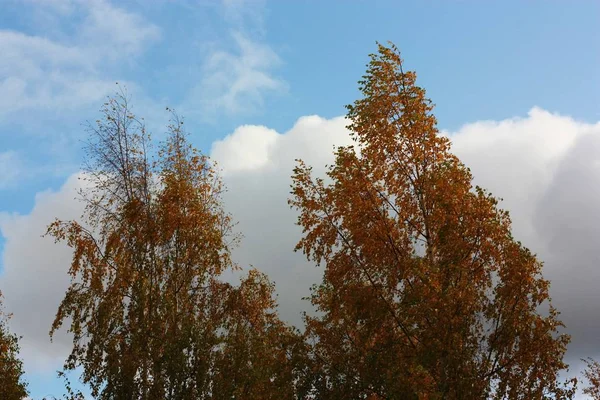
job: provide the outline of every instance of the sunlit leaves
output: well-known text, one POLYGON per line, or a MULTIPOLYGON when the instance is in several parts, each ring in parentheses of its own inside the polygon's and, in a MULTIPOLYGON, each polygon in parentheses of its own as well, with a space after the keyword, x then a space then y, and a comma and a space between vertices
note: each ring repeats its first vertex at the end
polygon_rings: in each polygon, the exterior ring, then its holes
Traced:
POLYGON ((153 152, 152 141, 143 124, 131 112, 124 93, 104 103, 103 118, 90 128, 85 189, 80 194, 87 207, 80 221, 56 221, 48 227, 48 233, 58 241, 65 241, 74 251, 69 273, 72 279, 52 326, 51 335, 66 321, 73 336, 73 349, 65 364, 66 370, 83 367, 82 379, 97 398, 112 399, 293 398, 299 369, 288 362, 303 348, 298 334, 279 320, 275 311, 273 286, 265 276, 253 270, 237 288, 218 279, 223 272, 239 268, 231 262, 230 249, 237 241, 231 218, 222 207, 221 196, 224 189, 214 164, 188 143, 182 120, 174 112, 166 140, 153 152))
POLYGON ((533 254, 512 238, 509 214, 498 208, 498 200, 481 188, 471 186, 472 174, 450 151, 450 141, 438 132, 431 102, 416 84, 416 73, 404 70, 398 49, 380 45, 359 85, 364 97, 347 108, 355 146, 337 148, 335 164, 327 169, 328 181, 312 177, 311 168, 300 160, 293 174, 291 206, 300 211, 298 222, 304 233, 297 246, 312 261, 325 264, 324 282, 313 291, 312 301, 322 316, 307 318, 307 336, 314 344, 311 354, 315 367, 314 386, 319 398, 502 399, 570 398, 574 391, 558 381, 558 372, 566 368, 563 358, 569 338, 558 331, 562 326, 548 296, 548 283, 541 275, 541 264, 533 254))

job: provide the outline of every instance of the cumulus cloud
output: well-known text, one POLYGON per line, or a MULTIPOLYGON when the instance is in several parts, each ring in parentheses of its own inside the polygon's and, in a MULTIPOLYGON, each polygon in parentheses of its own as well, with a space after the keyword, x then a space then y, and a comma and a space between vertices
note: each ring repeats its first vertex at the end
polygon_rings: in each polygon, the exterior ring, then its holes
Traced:
POLYGON ((69 0, 30 0, 31 6, 41 8, 44 12, 55 16, 58 24, 66 22, 66 18, 80 17, 80 21, 73 27, 74 33, 66 40, 62 34, 50 35, 48 31, 36 34, 4 29, 0 31, 0 52, 3 56, 0 62, 0 110, 4 115, 25 109, 38 109, 52 106, 54 110, 62 108, 68 109, 98 102, 106 95, 114 90, 114 80, 104 72, 118 61, 122 64, 127 64, 143 50, 149 43, 158 39, 160 35, 159 28, 135 14, 102 0, 85 1, 69 0))
POLYGON ((541 244, 534 229, 532 216, 541 198, 553 180, 560 163, 578 137, 594 127, 584 124, 580 124, 567 117, 552 114, 538 108, 532 108, 526 118, 514 118, 501 121, 484 121, 467 124, 454 133, 442 132, 451 137, 454 152, 471 168, 476 183, 486 188, 495 195, 504 199, 503 206, 510 210, 513 218, 513 227, 516 232, 528 245, 536 250, 541 244))
POLYGON ((277 145, 278 139, 280 135, 274 130, 261 126, 256 126, 248 125, 237 128, 233 133, 222 140, 217 141, 213 144, 211 154, 214 159, 219 160, 225 167, 224 173, 229 174, 237 172, 241 170, 252 170, 264 167, 269 163, 269 155, 273 146, 277 145))
MULTIPOLYGON (((524 118, 478 122, 465 125, 455 132, 443 132, 452 139, 454 152, 472 169, 475 182, 503 199, 502 206, 512 213, 515 236, 545 260, 544 276, 552 281, 551 294, 573 340, 567 357, 576 373, 581 366, 577 360, 582 357, 598 356, 597 339, 600 335, 600 292, 596 286, 600 279, 595 245, 600 238, 600 211, 596 207, 600 197, 600 124, 588 124, 535 108, 524 118)), ((295 224, 296 213, 287 206, 294 159, 301 158, 313 166, 316 175, 323 175, 325 164, 333 162, 332 147, 351 143, 344 118, 323 119, 317 116, 301 117, 289 131, 280 133, 263 126, 241 126, 230 135, 212 144, 211 156, 218 161, 229 190, 225 195, 225 205, 239 223, 238 228, 245 236, 233 256, 243 266, 253 265, 265 272, 276 282, 282 317, 292 323, 301 324, 301 311, 309 308, 309 303, 300 299, 309 294, 309 286, 321 280, 323 270, 306 262, 302 254, 291 251, 302 233, 295 224)), ((58 353, 47 345, 46 332, 52 315, 65 287, 69 252, 38 237, 51 216, 73 215, 78 204, 70 201, 76 181, 71 180, 58 192, 39 195, 32 213, 21 216, 5 216, 0 225, 6 241, 4 256, 5 273, 0 277, 0 289, 5 291, 7 307, 15 313, 15 330, 26 337, 24 349, 29 352, 26 361, 58 353), (31 317, 28 310, 38 313, 31 317)))
POLYGON ((600 281, 599 257, 595 249, 600 239, 600 211, 596 206, 600 201, 600 123, 590 124, 576 121, 569 117, 551 113, 534 107, 525 118, 515 118, 497 122, 489 121, 467 124, 456 132, 446 133, 452 138, 454 151, 472 170, 475 182, 503 199, 501 206, 510 211, 515 237, 536 253, 544 263, 544 277, 551 281, 550 294, 572 339, 567 356, 572 372, 577 375, 584 367, 579 358, 600 357, 598 342, 600 335, 600 291, 597 286, 600 281))
POLYGON ((300 299, 309 294, 308 287, 320 281, 322 270, 307 263, 301 253, 294 253, 293 249, 301 233, 301 229, 295 225, 296 215, 287 205, 291 182, 290 177, 298 157, 315 166, 315 173, 321 174, 325 172, 324 165, 333 161, 332 152, 334 145, 350 144, 350 139, 345 126, 348 122, 342 117, 327 120, 314 115, 300 118, 290 130, 281 134, 263 126, 242 126, 229 136, 213 144, 211 154, 222 169, 228 191, 224 197, 225 205, 239 224, 237 228, 244 236, 241 246, 233 251, 235 259, 242 266, 252 265, 265 272, 274 280, 280 294, 279 301, 283 318, 297 325, 302 323, 301 312, 309 307, 309 303, 300 299), (242 155, 241 149, 245 149, 246 154, 242 155))
MULTIPOLYGON (((600 278, 599 258, 593 248, 600 239, 600 212, 596 206, 600 201, 600 124, 587 124, 534 107, 525 118, 513 118, 500 121, 485 121, 467 124, 455 132, 443 132, 453 141, 453 150, 472 170, 475 182, 503 199, 501 206, 511 211, 514 235, 545 261, 544 276, 552 281, 551 292, 555 306, 563 313, 562 317, 572 338, 568 359, 576 373, 581 368, 580 357, 600 356, 597 339, 600 335, 600 291, 596 288, 600 278)), ((320 281, 322 270, 307 264, 302 256, 291 251, 300 236, 300 229, 294 225, 296 214, 286 205, 294 159, 302 158, 315 167, 315 175, 323 175, 323 165, 332 161, 332 146, 350 143, 343 119, 325 120, 315 117, 300 118, 291 130, 283 134, 276 134, 266 127, 248 126, 239 128, 231 135, 213 145, 212 154, 223 168, 229 190, 225 200, 246 238, 235 254, 240 262, 254 265, 266 271, 277 283, 283 317, 295 323, 300 321, 300 311, 309 306, 299 298, 308 294, 310 285, 320 281)))
POLYGON ((61 330, 51 345, 48 333, 56 311, 69 283, 67 272, 70 264, 71 252, 66 246, 55 245, 52 239, 41 235, 46 231, 47 225, 57 217, 66 220, 76 218, 81 214, 82 204, 75 200, 77 189, 81 187, 78 175, 74 175, 56 192, 49 191, 37 193, 32 211, 25 215, 0 213, 0 231, 5 241, 2 257, 3 270, 0 276, 0 290, 4 293, 6 310, 15 313, 10 321, 12 331, 23 336, 21 343, 22 355, 27 373, 51 372, 60 368, 70 349, 70 338, 61 330))

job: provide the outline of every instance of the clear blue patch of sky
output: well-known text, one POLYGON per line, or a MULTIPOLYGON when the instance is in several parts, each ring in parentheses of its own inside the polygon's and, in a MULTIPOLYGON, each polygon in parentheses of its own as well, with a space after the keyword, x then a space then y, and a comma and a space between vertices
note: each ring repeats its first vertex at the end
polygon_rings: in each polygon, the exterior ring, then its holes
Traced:
MULTIPOLYGON (((364 72, 369 53, 376 51, 375 41, 392 41, 400 47, 408 69, 416 69, 421 83, 437 106, 435 111, 441 128, 453 130, 468 122, 525 115, 531 107, 536 106, 589 121, 600 120, 600 30, 597 25, 600 3, 588 1, 566 3, 557 1, 453 2, 427 1, 421 2, 357 1, 335 2, 268 2, 265 18, 266 41, 281 57, 284 65, 274 70, 274 75, 287 81, 290 90, 285 94, 267 97, 263 112, 252 115, 221 116, 214 125, 192 120, 190 125, 200 131, 199 144, 207 150, 213 140, 224 136, 242 123, 267 125, 281 132, 290 128, 298 117, 311 114, 332 117, 344 114, 346 105, 358 97, 357 82, 364 72)), ((154 8, 154 20, 163 30, 162 42, 150 50, 145 60, 133 72, 148 92, 176 105, 202 74, 203 41, 224 43, 231 27, 218 20, 219 14, 212 7, 174 7, 154 8)))
MULTIPOLYGON (((65 388, 65 380, 58 377, 56 372, 52 373, 39 373, 31 374, 27 377, 29 378, 28 387, 29 393, 33 400, 49 399, 62 399, 64 394, 67 394, 65 388)), ((79 390, 86 396, 90 396, 90 392, 79 382, 77 373, 71 372, 67 374, 72 390, 79 390)))
POLYGON ((283 73, 291 82, 292 99, 279 106, 286 109, 288 118, 293 118, 292 112, 301 115, 315 113, 328 117, 344 113, 343 105, 357 98, 356 82, 363 73, 368 54, 375 51, 375 41, 391 40, 401 49, 407 68, 417 70, 420 84, 424 86, 437 106, 436 111, 441 128, 454 129, 467 122, 485 119, 500 119, 524 114, 534 105, 596 122, 600 116, 600 74, 600 29, 598 25, 600 6, 599 2, 517 1, 489 2, 461 1, 433 2, 352 1, 343 3, 331 2, 269 2, 269 38, 285 49, 282 54, 286 62, 283 73))

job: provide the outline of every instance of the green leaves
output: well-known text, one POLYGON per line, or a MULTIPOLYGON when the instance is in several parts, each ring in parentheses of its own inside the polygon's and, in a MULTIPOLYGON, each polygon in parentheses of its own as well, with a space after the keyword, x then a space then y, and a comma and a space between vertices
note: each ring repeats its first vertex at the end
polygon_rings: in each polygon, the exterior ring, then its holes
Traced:
POLYGON ((10 318, 10 314, 5 314, 2 305, 2 294, 0 291, 0 398, 4 400, 20 400, 28 395, 27 384, 23 378, 24 371, 22 362, 19 358, 19 337, 9 331, 8 326, 8 321, 10 318))

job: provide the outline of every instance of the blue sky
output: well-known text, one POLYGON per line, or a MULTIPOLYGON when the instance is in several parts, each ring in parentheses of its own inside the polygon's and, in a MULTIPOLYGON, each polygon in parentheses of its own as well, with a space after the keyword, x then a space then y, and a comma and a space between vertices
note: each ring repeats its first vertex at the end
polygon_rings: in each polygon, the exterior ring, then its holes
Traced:
MULTIPOLYGON (((86 137, 83 122, 96 119, 104 97, 116 90, 115 81, 127 87, 138 115, 145 117, 151 130, 160 137, 168 117, 165 107, 172 106, 185 116, 193 144, 240 172, 231 162, 235 140, 246 143, 242 136, 260 138, 248 148, 249 160, 260 160, 287 137, 298 137, 312 126, 330 129, 304 143, 307 149, 322 139, 329 144, 329 132, 344 128, 334 118, 345 114, 344 106, 358 98, 357 84, 378 41, 392 41, 401 49, 407 68, 416 70, 421 84, 437 106, 435 111, 441 129, 455 135, 458 148, 481 169, 474 169, 476 178, 506 191, 499 194, 524 215, 544 215, 545 196, 558 188, 561 169, 532 182, 546 182, 539 192, 516 192, 497 171, 501 164, 492 167, 480 153, 504 146, 514 159, 497 159, 508 167, 520 165, 543 171, 542 162, 564 165, 576 156, 568 152, 579 147, 576 138, 596 128, 600 117, 600 3, 596 1, 340 1, 151 0, 147 1, 3 0, 0 4, 0 225, 3 256, 0 266, 0 288, 8 295, 7 282, 23 281, 8 246, 18 246, 17 231, 35 219, 34 205, 46 210, 44 201, 69 189, 65 183, 79 168, 82 159, 81 144, 86 137), (541 203, 519 207, 531 198, 541 203), (316 114, 321 120, 298 120, 316 114), (526 136, 531 131, 542 132, 537 136, 526 136), (485 142, 490 148, 476 147, 485 142)), ((42 367, 27 367, 33 398, 49 393, 59 394, 60 382, 53 381, 50 365, 55 366, 58 352, 42 367)), ((25 321, 31 304, 14 289, 6 302, 15 309, 15 320, 25 321)), ((584 199, 594 199, 588 184, 581 186, 581 196, 564 200, 565 210, 581 208, 584 199)), ((559 233, 545 241, 532 234, 532 241, 539 240, 541 253, 559 233)), ((273 154, 250 169, 273 164, 273 154)), ((522 222, 523 236, 535 232, 522 222)), ((589 327, 580 337, 594 336, 589 327)), ((31 325, 23 321, 14 325, 24 328, 31 325)), ((564 233, 564 223, 553 228, 564 233)), ((522 184, 525 191, 536 184, 522 184)))

